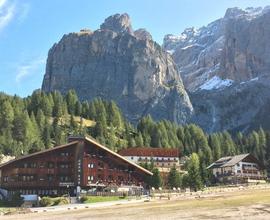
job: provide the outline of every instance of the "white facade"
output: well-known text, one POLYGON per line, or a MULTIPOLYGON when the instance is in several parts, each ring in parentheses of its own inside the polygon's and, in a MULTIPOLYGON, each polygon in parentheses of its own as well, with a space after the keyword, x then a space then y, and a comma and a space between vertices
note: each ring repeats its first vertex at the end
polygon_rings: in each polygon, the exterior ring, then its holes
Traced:
POLYGON ((217 177, 221 175, 239 175, 254 176, 262 174, 258 168, 258 166, 256 163, 248 162, 243 162, 241 161, 239 162, 233 166, 224 167, 218 168, 213 168, 213 173, 215 177, 217 177))
POLYGON ((180 163, 179 157, 160 157, 142 156, 123 156, 127 159, 133 162, 138 164, 143 163, 151 163, 152 160, 154 164, 154 166, 158 168, 160 172, 168 172, 171 170, 169 169, 175 166, 180 172, 180 163))

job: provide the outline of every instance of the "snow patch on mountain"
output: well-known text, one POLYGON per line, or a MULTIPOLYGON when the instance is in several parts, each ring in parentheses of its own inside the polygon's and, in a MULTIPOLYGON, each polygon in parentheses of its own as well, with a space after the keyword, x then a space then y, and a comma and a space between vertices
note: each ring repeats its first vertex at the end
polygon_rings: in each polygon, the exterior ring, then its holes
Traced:
POLYGON ((244 81, 240 83, 241 85, 247 83, 254 81, 258 81, 259 79, 259 77, 254 77, 256 78, 253 78, 248 81, 244 81))
POLYGON ((202 90, 207 90, 220 89, 231 86, 232 85, 234 81, 230 79, 221 79, 220 77, 216 76, 213 77, 209 80, 199 87, 202 90))
POLYGON ((172 55, 175 51, 176 50, 171 49, 173 50, 167 50, 168 53, 172 55))

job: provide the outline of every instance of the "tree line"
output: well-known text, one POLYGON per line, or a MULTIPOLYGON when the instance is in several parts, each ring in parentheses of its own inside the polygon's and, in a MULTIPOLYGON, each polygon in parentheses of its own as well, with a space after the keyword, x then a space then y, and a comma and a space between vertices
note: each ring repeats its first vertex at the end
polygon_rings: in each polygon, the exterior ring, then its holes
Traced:
MULTIPOLYGON (((155 121, 148 115, 142 118, 136 126, 131 124, 126 120, 118 106, 112 101, 108 101, 97 98, 91 101, 80 101, 75 91, 71 89, 65 96, 56 91, 49 93, 37 90, 30 96, 25 98, 21 98, 17 96, 10 96, 0 92, 0 154, 19 156, 45 149, 64 143, 69 135, 83 135, 88 134, 95 138, 100 142, 115 151, 125 147, 143 146, 148 147, 178 148, 183 156, 193 157, 193 161, 199 160, 199 173, 201 184, 207 184, 211 179, 211 175, 206 167, 219 158, 223 156, 234 155, 242 153, 251 153, 264 163, 268 169, 270 165, 270 132, 261 128, 246 134, 240 132, 231 134, 227 131, 208 134, 195 124, 181 125, 176 124, 167 120, 155 121), (84 124, 83 119, 91 121, 91 125, 84 124)), ((182 182, 189 182, 183 176, 182 182)))

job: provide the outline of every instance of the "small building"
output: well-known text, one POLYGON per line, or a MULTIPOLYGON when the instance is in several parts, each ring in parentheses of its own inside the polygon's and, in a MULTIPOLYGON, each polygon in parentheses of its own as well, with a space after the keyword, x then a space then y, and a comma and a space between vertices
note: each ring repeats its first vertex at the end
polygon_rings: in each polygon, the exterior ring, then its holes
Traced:
POLYGON ((266 176, 264 172, 265 167, 260 161, 250 154, 242 154, 240 155, 223 157, 219 159, 206 168, 211 169, 215 178, 216 182, 227 184, 249 183, 256 182, 254 183, 261 182, 265 182, 266 176))
POLYGON ((22 194, 27 195, 31 194, 44 195, 59 195, 68 194, 73 195, 77 194, 82 190, 88 190, 92 188, 101 189, 110 186, 118 187, 129 186, 141 188, 145 186, 144 180, 146 176, 152 175, 152 173, 137 164, 130 161, 88 137, 71 137, 68 144, 59 146, 20 157, 0 165, 0 189, 6 190, 11 194, 18 191, 22 194))

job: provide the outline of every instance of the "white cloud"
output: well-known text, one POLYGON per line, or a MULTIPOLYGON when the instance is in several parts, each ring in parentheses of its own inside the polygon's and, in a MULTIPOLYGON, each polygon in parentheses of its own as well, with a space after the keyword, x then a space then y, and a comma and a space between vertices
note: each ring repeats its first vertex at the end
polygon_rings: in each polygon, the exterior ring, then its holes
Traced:
POLYGON ((15 4, 8 4, 6 0, 0 0, 0 31, 9 24, 9 22, 13 19, 15 12, 15 4))
POLYGON ((0 9, 4 6, 7 1, 8 0, 0 0, 0 9))
POLYGON ((39 58, 35 60, 33 60, 33 61, 18 65, 17 70, 16 78, 16 83, 20 83, 22 79, 31 75, 42 65, 44 65, 46 61, 47 60, 43 58, 39 58))
POLYGON ((17 22, 22 23, 27 16, 29 12, 30 8, 30 4, 26 3, 22 3, 16 0, 12 0, 6 1, 8 0, 0 0, 0 31, 4 29, 13 19, 17 20, 17 22))

